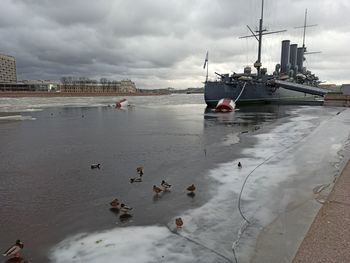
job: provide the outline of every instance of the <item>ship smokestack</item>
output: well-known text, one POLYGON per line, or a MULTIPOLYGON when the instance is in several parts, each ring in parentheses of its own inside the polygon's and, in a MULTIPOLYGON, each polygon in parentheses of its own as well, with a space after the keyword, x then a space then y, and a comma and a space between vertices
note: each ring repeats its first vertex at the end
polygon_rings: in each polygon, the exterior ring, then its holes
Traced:
POLYGON ((291 69, 295 72, 296 72, 297 58, 297 44, 294 44, 290 45, 290 59, 291 69))
POLYGON ((297 61, 298 71, 301 72, 303 71, 303 67, 304 55, 304 47, 300 47, 298 48, 297 49, 297 61))
POLYGON ((288 74, 289 69, 290 67, 289 63, 290 53, 290 40, 283 40, 282 42, 281 59, 281 74, 288 74))

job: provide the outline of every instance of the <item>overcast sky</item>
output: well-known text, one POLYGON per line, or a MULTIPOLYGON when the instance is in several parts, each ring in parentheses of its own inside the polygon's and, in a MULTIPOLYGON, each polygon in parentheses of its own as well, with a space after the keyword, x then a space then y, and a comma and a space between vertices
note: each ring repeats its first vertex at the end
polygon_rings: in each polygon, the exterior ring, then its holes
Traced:
MULTIPOLYGON (((137 88, 173 88, 201 87, 206 75, 203 65, 206 52, 209 49, 209 77, 215 78, 214 71, 222 73, 239 72, 247 65, 251 65, 257 60, 257 41, 253 38, 241 40, 237 37, 250 34, 246 26, 257 29, 261 8, 261 0, 94 0, 0 0, 0 53, 16 56, 18 79, 45 79, 58 80, 63 76, 79 76, 97 79, 104 77, 111 79, 131 79, 136 82, 137 88)), ((288 29, 285 33, 269 35, 264 38, 262 60, 263 66, 272 72, 276 63, 280 63, 281 43, 282 39, 290 39, 292 43, 302 44, 302 30, 293 28, 303 25, 305 8, 308 8, 308 23, 319 26, 307 28, 306 41, 308 51, 322 51, 322 53, 307 56, 306 66, 322 80, 332 83, 350 83, 350 0, 265 0, 264 19, 265 26, 269 31, 288 29)))

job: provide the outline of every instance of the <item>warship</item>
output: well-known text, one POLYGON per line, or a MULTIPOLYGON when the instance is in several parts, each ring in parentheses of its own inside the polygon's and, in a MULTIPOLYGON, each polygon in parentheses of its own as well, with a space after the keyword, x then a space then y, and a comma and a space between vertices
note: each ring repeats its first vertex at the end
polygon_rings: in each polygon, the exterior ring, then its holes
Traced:
POLYGON ((262 67, 261 57, 262 39, 264 35, 285 32, 285 30, 270 32, 263 28, 263 20, 264 0, 262 0, 261 9, 261 17, 259 21, 259 29, 254 31, 247 25, 251 35, 240 37, 241 38, 247 38, 254 37, 258 42, 258 57, 254 65, 256 69, 256 73, 252 73, 251 67, 245 67, 243 73, 222 74, 215 72, 218 77, 217 81, 208 80, 208 52, 204 64, 204 69, 207 65, 207 71, 206 80, 204 84, 204 96, 206 104, 210 107, 215 107, 220 100, 225 98, 233 100, 237 105, 251 103, 302 103, 314 101, 322 101, 322 97, 329 91, 319 87, 320 81, 318 77, 309 70, 304 67, 303 63, 305 59, 304 55, 318 52, 307 52, 305 45, 305 33, 306 27, 315 25, 306 25, 307 9, 305 12, 304 27, 303 45, 299 48, 297 44, 291 44, 290 40, 282 40, 281 61, 275 68, 273 74, 268 74, 266 68, 262 67))

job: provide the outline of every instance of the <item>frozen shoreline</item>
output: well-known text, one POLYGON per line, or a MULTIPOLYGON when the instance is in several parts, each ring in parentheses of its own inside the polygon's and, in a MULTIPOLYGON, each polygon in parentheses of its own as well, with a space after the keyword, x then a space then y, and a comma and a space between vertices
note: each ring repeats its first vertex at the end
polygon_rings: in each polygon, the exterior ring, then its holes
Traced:
POLYGON ((297 252, 316 216, 326 200, 333 188, 336 180, 343 170, 350 158, 349 145, 349 134, 346 127, 348 120, 346 116, 350 111, 346 110, 340 110, 340 114, 333 117, 330 120, 323 123, 313 132, 306 138, 311 145, 302 145, 300 151, 306 150, 304 148, 319 146, 326 149, 328 144, 331 153, 333 151, 332 159, 328 160, 321 149, 319 157, 324 161, 332 163, 334 169, 328 169, 325 171, 319 168, 314 168, 316 173, 320 176, 319 184, 310 184, 303 193, 299 192, 299 202, 293 202, 288 205, 285 210, 281 213, 269 224, 262 229, 258 236, 253 256, 250 262, 292 262, 297 252), (335 139, 331 136, 342 136, 341 145, 334 146, 335 139), (331 142, 318 142, 316 141, 324 136, 325 139, 331 142), (344 124, 344 129, 338 126, 344 124), (323 136, 318 135, 323 133, 323 136))
MULTIPOLYGON (((337 169, 329 163, 339 163, 339 157, 337 153, 348 134, 337 134, 337 138, 330 139, 319 149, 314 142, 321 138, 326 138, 345 125, 340 118, 345 115, 335 115, 337 108, 322 118, 322 123, 314 117, 308 117, 307 108, 305 114, 301 108, 298 113, 306 116, 293 118, 281 125, 276 123, 276 128, 266 134, 262 133, 253 135, 252 139, 258 139, 259 143, 252 148, 244 150, 241 160, 244 166, 243 170, 237 170, 236 166, 237 160, 219 165, 216 169, 210 170, 208 176, 219 182, 218 188, 214 192, 213 198, 201 207, 186 211, 181 216, 187 224, 181 231, 181 235, 188 241, 170 237, 174 234, 162 226, 153 226, 137 228, 131 227, 116 229, 102 233, 88 234, 73 237, 58 244, 52 251, 51 258, 54 262, 63 262, 69 258, 65 256, 86 262, 99 262, 101 255, 96 255, 99 245, 95 245, 92 241, 103 235, 102 240, 104 244, 113 237, 112 244, 118 244, 123 241, 123 249, 114 245, 108 245, 103 257, 107 260, 113 255, 114 260, 126 260, 133 262, 152 262, 152 260, 162 260, 162 256, 171 253, 163 262, 192 262, 195 258, 205 262, 236 262, 232 250, 232 243, 238 240, 234 247, 239 263, 256 259, 256 262, 271 262, 271 252, 275 252, 277 263, 294 256, 293 247, 298 248, 298 239, 302 238, 302 232, 295 231, 300 228, 289 225, 296 222, 291 218, 299 218, 302 214, 301 225, 307 226, 307 220, 312 221, 313 216, 320 206, 314 200, 313 188, 321 184, 329 183, 337 169), (250 178, 243 195, 242 203, 244 213, 249 217, 252 224, 247 227, 241 236, 237 236, 240 231, 243 220, 237 210, 237 198, 244 178, 258 165, 271 155, 276 156, 267 162, 250 178), (120 234, 124 237, 136 232, 140 238, 137 246, 146 247, 150 244, 153 249, 143 251, 143 257, 149 261, 129 257, 128 248, 132 248, 134 244, 131 240, 119 239, 120 234), (281 245, 280 253, 276 253, 276 243, 281 245), (176 254, 184 256, 181 261, 176 260, 176 254), (265 243, 264 239, 273 240, 275 242, 265 243), (150 228, 155 236, 147 234, 150 228), (171 243, 170 247, 158 245, 171 243), (302 206, 306 202, 312 205, 302 206), (318 152, 325 155, 316 156, 318 152), (74 244, 85 244, 78 247, 74 244), (315 175, 316 170, 321 176, 315 175), (281 238, 273 239, 276 235, 281 238), (267 246, 261 247, 262 242, 267 246), (331 149, 329 156, 327 149, 331 149), (308 210, 313 207, 312 213, 308 210), (304 165, 308 166, 305 171, 304 165), (293 234, 294 239, 290 240, 293 234), (152 245, 157 244, 157 248, 152 245), (281 232, 282 227, 285 231, 281 232)), ((167 227, 174 229, 172 220, 167 227)))

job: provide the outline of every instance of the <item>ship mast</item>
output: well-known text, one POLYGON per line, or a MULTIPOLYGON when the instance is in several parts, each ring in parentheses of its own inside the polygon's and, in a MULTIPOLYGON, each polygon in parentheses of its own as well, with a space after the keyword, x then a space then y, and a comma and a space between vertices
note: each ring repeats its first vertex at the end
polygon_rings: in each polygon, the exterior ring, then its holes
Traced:
POLYGON ((306 28, 308 27, 312 27, 317 26, 317 24, 307 25, 307 9, 305 9, 304 24, 303 26, 294 27, 296 28, 294 29, 303 28, 303 42, 302 46, 304 51, 304 54, 309 54, 322 53, 318 51, 316 52, 307 52, 305 44, 306 32, 306 28))
POLYGON ((307 19, 307 9, 305 9, 304 25, 303 28, 303 42, 302 46, 304 49, 304 51, 306 51, 305 46, 305 37, 306 33, 307 21, 306 23, 307 19))
POLYGON ((262 0, 261 17, 259 21, 259 30, 255 31, 255 32, 247 25, 248 28, 252 34, 253 35, 251 35, 240 37, 238 38, 246 38, 255 37, 255 38, 258 42, 258 58, 256 62, 255 61, 254 66, 257 70, 257 75, 259 76, 261 75, 260 71, 261 65, 262 67, 261 58, 262 40, 262 36, 268 34, 272 34, 277 33, 284 32, 287 30, 282 30, 271 32, 267 32, 266 33, 267 29, 263 29, 263 16, 264 4, 264 0, 262 0))
MULTIPOLYGON (((261 53, 262 41, 263 23, 263 16, 264 0, 262 0, 261 19, 260 17, 259 25, 259 29, 258 34, 259 32, 258 47, 258 58, 254 65, 254 66, 257 70, 258 75, 260 76, 260 68, 262 64, 261 63, 261 53)), ((263 30, 266 31, 266 30, 267 29, 263 30)))

